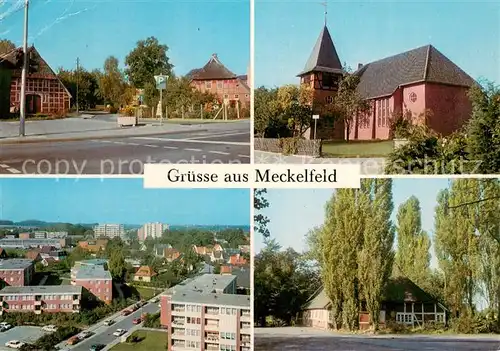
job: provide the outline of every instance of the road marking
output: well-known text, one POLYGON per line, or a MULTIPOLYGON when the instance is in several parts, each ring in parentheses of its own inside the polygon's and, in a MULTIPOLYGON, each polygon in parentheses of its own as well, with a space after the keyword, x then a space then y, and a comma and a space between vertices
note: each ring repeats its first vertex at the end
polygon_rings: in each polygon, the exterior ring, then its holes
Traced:
POLYGON ((224 155, 229 155, 231 154, 227 152, 217 151, 207 151, 210 153, 224 155))
POLYGON ((248 132, 240 132, 236 133, 224 133, 207 135, 196 137, 191 138, 192 140, 205 139, 205 138, 220 137, 232 136, 241 135, 247 135, 250 133, 248 132))
POLYGON ((156 148, 160 146, 157 145, 147 144, 143 145, 147 147, 151 147, 156 148))
POLYGON ((115 144, 127 145, 126 144, 128 143, 117 141, 112 142, 115 144))
POLYGON ((127 143, 127 145, 135 146, 139 146, 142 144, 134 143, 129 143, 131 142, 127 143))
POLYGON ((200 149, 188 148, 183 149, 187 151, 193 151, 200 152, 203 150, 200 149))
POLYGON ((23 173, 22 172, 16 169, 12 168, 7 168, 7 172, 8 171, 12 173, 17 174, 23 173))
POLYGON ((218 141, 204 140, 182 139, 169 139, 150 137, 135 137, 134 139, 144 140, 163 141, 175 142, 196 143, 209 144, 228 145, 247 146, 251 144, 248 142, 232 142, 218 141))
POLYGON ((246 155, 238 155, 238 157, 245 158, 250 158, 250 156, 246 155))
POLYGON ((11 166, 4 164, 0 164, 0 167, 4 168, 8 168, 11 166))
POLYGON ((167 146, 163 146, 163 148, 168 149, 178 149, 178 147, 167 146))

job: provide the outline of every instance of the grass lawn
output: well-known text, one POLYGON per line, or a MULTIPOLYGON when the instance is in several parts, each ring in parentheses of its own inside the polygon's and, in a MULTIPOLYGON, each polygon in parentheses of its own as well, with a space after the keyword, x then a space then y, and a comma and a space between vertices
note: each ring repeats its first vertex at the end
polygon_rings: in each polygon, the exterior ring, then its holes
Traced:
POLYGON ((147 288, 135 287, 139 293, 142 300, 148 300, 152 298, 162 290, 159 290, 151 289, 147 288))
POLYGON ((338 157, 342 158, 353 157, 387 157, 393 150, 393 140, 385 140, 383 141, 352 141, 348 142, 342 141, 323 142, 322 149, 323 157, 338 157))
POLYGON ((137 335, 142 340, 136 343, 122 343, 115 346, 110 349, 113 351, 157 351, 166 350, 167 342, 167 332, 143 331, 136 331, 131 335, 137 335))

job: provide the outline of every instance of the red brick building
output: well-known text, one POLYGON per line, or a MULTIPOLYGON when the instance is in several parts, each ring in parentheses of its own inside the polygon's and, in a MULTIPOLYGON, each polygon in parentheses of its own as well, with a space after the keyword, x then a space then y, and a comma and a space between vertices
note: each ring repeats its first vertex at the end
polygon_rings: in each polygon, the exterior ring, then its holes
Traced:
POLYGON ((34 275, 34 262, 30 259, 5 259, 0 261, 0 277, 2 286, 23 286, 30 285, 34 275))
POLYGON ((242 108, 249 108, 250 104, 250 89, 247 75, 238 76, 225 67, 218 59, 217 54, 213 54, 209 61, 201 68, 191 70, 187 76, 191 79, 191 83, 193 87, 202 92, 210 93, 216 95, 220 104, 225 100, 229 101, 230 106, 234 106, 238 105, 242 108))
POLYGON ((0 291, 0 315, 11 312, 32 312, 36 314, 47 313, 65 312, 70 313, 80 313, 82 294, 82 287, 67 285, 61 285, 59 286, 36 286, 14 287, 6 287, 0 291))
MULTIPOLYGON (((470 116, 472 108, 467 95, 468 90, 475 82, 472 78, 444 55, 431 45, 427 45, 360 66, 355 73, 360 77, 358 92, 362 97, 369 101, 370 109, 367 114, 355 116, 350 128, 349 140, 390 139, 391 119, 397 115, 409 115, 414 124, 425 124, 439 134, 448 135, 459 129, 470 116)), ((313 107, 332 102, 344 72, 330 33, 325 25, 303 70, 299 75, 302 84, 309 84, 314 90, 313 107)), ((326 139, 345 139, 347 131, 343 124, 320 118, 317 128, 317 138, 326 139)), ((313 130, 309 130, 306 137, 312 137, 313 130)))
MULTIPOLYGON (((72 97, 68 90, 59 79, 56 74, 33 46, 28 49, 29 59, 37 63, 38 68, 36 72, 28 74, 27 78, 26 93, 26 98, 27 114, 46 114, 50 115, 67 113, 70 108, 70 101, 72 97)), ((21 69, 14 69, 12 73, 11 80, 10 96, 11 110, 18 111, 20 107, 21 73, 21 69)), ((15 60, 16 51, 8 59, 15 60)))
POLYGON ((77 262, 71 271, 71 284, 75 286, 79 286, 83 287, 99 300, 100 300, 108 304, 112 302, 112 277, 107 267, 107 262, 104 260, 90 260, 77 262))

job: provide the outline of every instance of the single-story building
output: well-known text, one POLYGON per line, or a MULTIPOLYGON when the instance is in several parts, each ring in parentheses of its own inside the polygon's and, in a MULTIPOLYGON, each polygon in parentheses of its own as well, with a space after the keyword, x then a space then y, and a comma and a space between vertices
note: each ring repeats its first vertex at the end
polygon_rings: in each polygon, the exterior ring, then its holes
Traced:
POLYGON ((147 266, 143 266, 138 269, 134 276, 134 281, 145 282, 146 282, 150 283, 157 274, 151 267, 147 266))

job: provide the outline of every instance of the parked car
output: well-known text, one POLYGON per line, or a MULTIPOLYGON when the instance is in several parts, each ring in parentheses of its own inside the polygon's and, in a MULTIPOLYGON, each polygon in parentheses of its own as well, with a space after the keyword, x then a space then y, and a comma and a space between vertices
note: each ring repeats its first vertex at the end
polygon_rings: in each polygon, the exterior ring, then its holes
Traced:
POLYGON ((105 322, 104 320, 104 325, 109 326, 110 326, 116 322, 113 320, 106 320, 105 322))
POLYGON ((126 331, 122 329, 117 329, 113 334, 114 336, 119 337, 126 333, 126 331))
POLYGON ((49 332, 55 332, 57 331, 57 327, 54 325, 47 325, 43 327, 42 330, 49 332))
POLYGON ((10 341, 9 341, 4 345, 10 348, 17 349, 19 349, 25 345, 26 344, 18 340, 12 340, 10 341))
POLYGON ((67 343, 69 345, 76 345, 80 340, 81 339, 77 336, 74 336, 70 338, 67 343))
POLYGON ((157 303, 161 300, 157 297, 156 297, 152 300, 153 303, 157 303))
POLYGON ((105 346, 106 345, 100 344, 95 344, 90 347, 90 351, 98 351, 102 350, 105 346))
POLYGON ((141 318, 136 318, 132 321, 134 325, 135 324, 139 324, 143 321, 142 320, 141 318))
POLYGON ((92 334, 92 332, 88 331, 82 331, 78 336, 81 340, 85 339, 91 336, 92 334))
POLYGON ((1 322, 0 325, 0 332, 2 332, 8 330, 12 328, 12 325, 11 325, 6 322, 1 322))
POLYGON ((131 314, 132 312, 128 310, 124 310, 122 313, 123 316, 127 316, 131 314))

